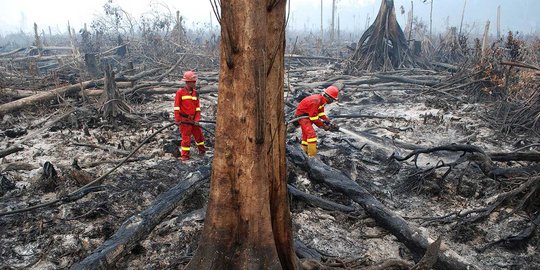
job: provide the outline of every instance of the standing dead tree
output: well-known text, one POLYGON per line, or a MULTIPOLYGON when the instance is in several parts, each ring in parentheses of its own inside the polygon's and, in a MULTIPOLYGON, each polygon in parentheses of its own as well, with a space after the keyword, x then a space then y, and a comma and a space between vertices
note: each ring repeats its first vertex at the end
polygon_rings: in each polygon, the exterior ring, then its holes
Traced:
POLYGON ((396 19, 396 17, 393 0, 382 0, 381 6, 378 14, 374 22, 361 37, 354 53, 347 68, 347 73, 354 73, 358 70, 364 70, 373 71, 380 70, 384 71, 404 67, 411 67, 415 65, 415 62, 409 51, 407 40, 403 32, 396 19))
POLYGON ((121 97, 115 82, 115 74, 110 65, 106 65, 104 69, 105 71, 105 81, 104 90, 102 96, 103 105, 102 105, 101 109, 103 113, 103 118, 108 120, 109 122, 113 121, 124 112, 128 112, 130 111, 129 107, 121 97))

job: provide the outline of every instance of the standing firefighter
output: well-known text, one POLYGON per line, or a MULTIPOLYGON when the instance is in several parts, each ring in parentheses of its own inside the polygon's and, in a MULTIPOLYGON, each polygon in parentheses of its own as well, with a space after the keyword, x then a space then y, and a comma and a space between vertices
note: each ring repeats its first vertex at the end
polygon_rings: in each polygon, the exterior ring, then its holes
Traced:
POLYGON ((175 120, 179 125, 182 139, 181 144, 181 160, 188 160, 190 156, 191 135, 193 135, 200 154, 204 154, 206 150, 204 143, 204 138, 201 127, 199 125, 201 113, 200 104, 197 91, 195 90, 195 86, 197 79, 197 75, 192 71, 188 71, 184 73, 182 80, 186 83, 185 87, 179 89, 176 93, 174 105, 174 110, 175 120))
POLYGON ((299 103, 295 115, 297 116, 295 117, 308 116, 308 117, 298 120, 298 124, 301 126, 302 134, 302 149, 310 156, 315 156, 317 152, 317 136, 312 124, 315 124, 316 126, 325 130, 338 130, 337 126, 331 123, 324 110, 325 105, 337 101, 339 89, 333 85, 324 90, 324 94, 316 94, 306 97, 299 103))

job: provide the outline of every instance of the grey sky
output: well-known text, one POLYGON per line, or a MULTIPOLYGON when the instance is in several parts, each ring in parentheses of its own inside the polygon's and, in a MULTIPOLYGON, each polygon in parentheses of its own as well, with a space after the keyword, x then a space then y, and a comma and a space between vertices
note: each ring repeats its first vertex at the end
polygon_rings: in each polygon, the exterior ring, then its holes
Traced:
MULTIPOLYGON (((0 0, 0 34, 22 30, 26 32, 32 31, 33 22, 37 22, 41 29, 50 26, 53 32, 65 32, 68 19, 75 29, 81 28, 84 22, 90 22, 98 15, 103 13, 103 6, 106 0, 83 1, 75 0, 0 0)), ((495 25, 497 10, 497 6, 501 5, 501 29, 504 33, 511 30, 527 33, 538 33, 540 26, 538 15, 540 4, 540 0, 467 0, 467 8, 465 12, 465 27, 475 33, 481 32, 486 21, 491 20, 491 32, 495 33, 495 25)), ((208 0, 164 0, 158 1, 136 0, 113 0, 136 19, 153 7, 164 11, 168 9, 174 12, 179 9, 186 20, 186 26, 191 28, 210 23, 211 7, 208 0)), ((372 22, 380 5, 380 0, 337 0, 337 9, 341 29, 358 32, 365 28, 368 14, 372 22)), ((318 31, 320 27, 320 0, 290 0, 291 10, 289 29, 318 31)), ((447 25, 454 26, 459 26, 464 0, 434 0, 433 15, 433 31, 443 31, 447 25)), ((413 0, 414 6, 414 15, 429 25, 429 0, 425 3, 420 0, 413 0)), ((396 12, 402 28, 411 5, 411 0, 395 0, 396 12), (400 6, 404 6, 405 14, 400 13, 400 6)), ((330 26, 331 6, 332 0, 323 0, 323 26, 326 30, 330 26)), ((216 18, 212 18, 214 26, 216 18)))

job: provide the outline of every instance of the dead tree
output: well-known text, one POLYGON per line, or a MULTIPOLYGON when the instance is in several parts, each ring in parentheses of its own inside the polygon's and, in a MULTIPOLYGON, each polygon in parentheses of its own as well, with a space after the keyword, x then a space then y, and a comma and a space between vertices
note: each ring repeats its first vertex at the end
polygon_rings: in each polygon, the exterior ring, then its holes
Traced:
POLYGON ((394 4, 394 0, 382 0, 381 6, 378 14, 374 22, 366 31, 359 40, 357 47, 353 55, 347 68, 347 73, 354 73, 359 70, 378 71, 384 71, 404 67, 413 67, 415 63, 409 51, 407 40, 403 32, 396 19, 394 4))
POLYGON ((115 120, 124 112, 130 111, 129 106, 125 103, 120 94, 116 85, 115 78, 115 73, 111 69, 110 65, 106 65, 104 69, 105 71, 105 81, 104 90, 102 96, 102 104, 101 110, 103 114, 103 118, 110 122, 115 120))
POLYGON ((291 226, 290 210, 288 205, 285 160, 285 140, 283 83, 284 77, 285 12, 286 0, 253 1, 249 0, 221 0, 221 28, 219 94, 218 111, 225 112, 218 114, 210 196, 204 227, 197 251, 185 269, 298 269, 298 261, 294 253, 291 226))

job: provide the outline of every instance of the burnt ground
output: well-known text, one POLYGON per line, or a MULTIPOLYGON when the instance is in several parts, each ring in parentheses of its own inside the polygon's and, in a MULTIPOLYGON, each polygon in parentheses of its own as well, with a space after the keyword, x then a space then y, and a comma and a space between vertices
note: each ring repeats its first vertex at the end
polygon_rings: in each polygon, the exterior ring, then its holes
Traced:
MULTIPOLYGON (((466 164, 455 167, 443 181, 444 169, 425 172, 440 160, 451 161, 459 157, 460 153, 445 153, 438 155, 421 155, 416 165, 412 161, 398 162, 388 158, 394 152, 402 156, 412 151, 390 141, 426 147, 455 143, 469 143, 494 152, 511 151, 521 146, 520 141, 535 142, 538 138, 506 136, 490 128, 484 119, 489 105, 472 101, 461 102, 425 88, 403 83, 348 84, 345 79, 341 102, 326 107, 329 117, 345 114, 359 114, 380 116, 355 118, 335 117, 334 122, 355 133, 370 134, 388 140, 380 141, 341 132, 326 132, 319 129, 319 158, 329 165, 339 169, 367 189, 388 207, 434 239, 441 236, 446 247, 456 252, 463 260, 485 269, 540 269, 539 234, 517 247, 496 245, 483 252, 476 250, 491 242, 519 233, 531 218, 522 209, 512 214, 515 204, 507 202, 498 207, 487 219, 472 223, 458 219, 443 219, 437 218, 459 211, 484 207, 499 192, 511 187, 511 183, 489 179, 475 166, 466 164)), ((83 108, 72 100, 52 106, 37 106, 2 117, 1 124, 0 150, 20 142, 25 149, 0 160, 3 180, 0 201, 0 213, 27 207, 60 197, 78 188, 84 180, 74 174, 74 158, 90 180, 103 175, 123 157, 122 152, 130 152, 145 138, 171 121, 173 94, 149 96, 129 104, 135 113, 148 121, 124 119, 115 124, 109 124, 100 119, 92 102, 83 108), (55 116, 74 108, 78 109, 76 113, 44 130, 39 129, 55 116), (54 166, 58 176, 51 182, 43 182, 43 166, 47 161, 54 166), (106 146, 122 151, 108 151, 73 144, 82 143, 106 146), (5 131, 18 129, 23 131, 9 137, 5 131), (92 164, 100 161, 113 161, 112 163, 92 164), (7 166, 18 163, 19 169, 7 166)), ((212 150, 203 157, 195 155, 190 163, 180 163, 175 155, 175 147, 179 140, 178 131, 171 128, 159 134, 142 147, 135 156, 141 160, 126 163, 106 178, 102 189, 73 202, 12 215, 0 217, 0 269, 65 269, 82 260, 112 235, 127 218, 147 208, 155 199, 200 166, 212 163, 212 150)), ((289 163, 289 182, 300 190, 358 209, 350 213, 323 210, 295 200, 291 201, 294 236, 310 248, 318 251, 328 260, 353 261, 363 265, 369 265, 393 258, 411 259, 410 251, 389 232, 381 228, 355 202, 323 185, 311 183, 305 172, 289 163)), ((204 206, 208 196, 208 185, 204 185, 168 216, 126 257, 116 265, 121 269, 180 269, 188 262, 196 247, 204 221, 204 206)), ((305 68, 297 67, 289 69, 287 100, 293 103, 300 92, 315 93, 322 91, 324 82, 341 74, 331 66, 305 68)), ((201 95, 204 119, 215 119, 217 93, 201 95)), ((288 133, 288 143, 297 144, 300 130, 288 133)), ((213 136, 205 132, 210 149, 214 141, 213 136)), ((409 75, 430 75, 420 71, 407 71, 409 75)), ((208 130, 213 130, 213 124, 204 124, 208 130)), ((361 78, 372 78, 369 73, 361 78)))

